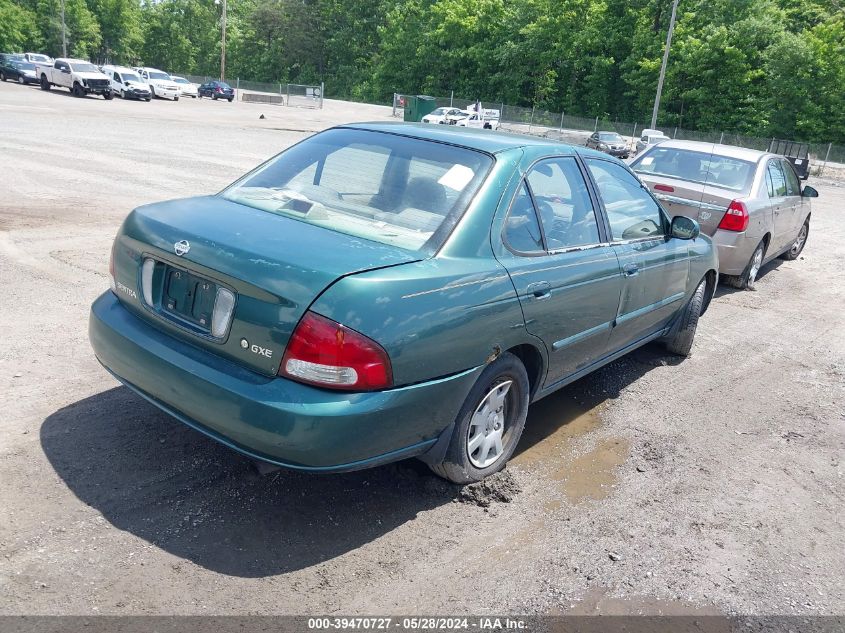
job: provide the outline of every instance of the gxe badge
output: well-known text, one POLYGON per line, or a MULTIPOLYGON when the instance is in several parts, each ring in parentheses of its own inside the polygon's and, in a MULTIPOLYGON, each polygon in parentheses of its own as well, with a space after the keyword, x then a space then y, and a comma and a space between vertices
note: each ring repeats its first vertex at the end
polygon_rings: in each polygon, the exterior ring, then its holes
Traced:
POLYGON ((174 250, 176 255, 181 257, 190 251, 190 246, 189 242, 185 240, 178 241, 174 245, 174 250))

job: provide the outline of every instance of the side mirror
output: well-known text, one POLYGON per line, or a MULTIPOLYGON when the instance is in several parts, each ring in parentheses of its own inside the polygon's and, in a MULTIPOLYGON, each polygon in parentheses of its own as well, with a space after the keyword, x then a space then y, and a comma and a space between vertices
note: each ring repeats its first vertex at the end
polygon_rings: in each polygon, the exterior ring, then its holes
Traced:
POLYGON ((811 198, 815 198, 819 197, 818 191, 811 186, 804 186, 801 193, 802 197, 811 198))
POLYGON ((700 233, 700 227, 697 221, 681 215, 673 217, 671 224, 671 235, 672 237, 684 240, 692 240, 698 237, 700 233))

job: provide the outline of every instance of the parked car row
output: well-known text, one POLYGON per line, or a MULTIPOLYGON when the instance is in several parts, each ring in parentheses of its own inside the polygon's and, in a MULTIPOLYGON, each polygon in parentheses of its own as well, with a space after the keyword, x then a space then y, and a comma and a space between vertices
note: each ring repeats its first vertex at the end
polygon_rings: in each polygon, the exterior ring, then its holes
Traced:
POLYGON ((498 109, 471 109, 463 110, 452 107, 441 107, 422 117, 421 122, 426 123, 452 125, 463 127, 490 129, 498 129, 499 127, 501 113, 498 109))
POLYGON ((373 123, 338 126, 297 143, 215 195, 142 206, 129 214, 112 245, 111 286, 92 306, 88 333, 97 358, 120 381, 175 418, 251 458, 313 473, 352 470, 411 457, 419 458, 441 476, 460 484, 477 481, 503 468, 521 437, 529 404, 650 341, 661 341, 672 355, 689 356, 698 322, 714 296, 720 270, 750 288, 762 263, 777 256, 795 260, 806 244, 814 188, 801 185, 790 163, 780 155, 709 144, 667 140, 647 148, 631 167, 600 151, 520 135, 457 133, 453 126, 373 123))
POLYGON ((232 103, 236 92, 225 82, 213 80, 199 86, 182 77, 174 76, 155 68, 147 67, 128 67, 113 65, 97 66, 85 60, 66 58, 53 59, 45 55, 33 53, 18 54, 4 53, 0 55, 0 81, 17 81, 22 84, 38 83, 44 91, 56 87, 68 88, 75 96, 82 97, 89 94, 99 95, 110 101, 115 95, 125 99, 149 101, 156 97, 178 101, 181 96, 195 98, 206 96, 215 100, 224 99, 232 103))

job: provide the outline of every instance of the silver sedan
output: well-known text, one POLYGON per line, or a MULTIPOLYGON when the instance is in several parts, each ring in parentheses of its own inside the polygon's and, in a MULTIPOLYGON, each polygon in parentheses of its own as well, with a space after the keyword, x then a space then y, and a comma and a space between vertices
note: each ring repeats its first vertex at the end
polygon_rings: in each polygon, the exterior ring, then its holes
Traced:
POLYGON ((728 284, 738 288, 753 289, 759 269, 767 262, 779 256, 788 260, 796 259, 803 249, 808 236, 811 210, 811 199, 819 195, 811 186, 802 186, 793 164, 782 156, 738 147, 691 141, 668 140, 650 148, 630 165, 661 202, 665 210, 672 216, 683 215, 698 220, 702 233, 712 237, 719 253, 719 270, 728 284))

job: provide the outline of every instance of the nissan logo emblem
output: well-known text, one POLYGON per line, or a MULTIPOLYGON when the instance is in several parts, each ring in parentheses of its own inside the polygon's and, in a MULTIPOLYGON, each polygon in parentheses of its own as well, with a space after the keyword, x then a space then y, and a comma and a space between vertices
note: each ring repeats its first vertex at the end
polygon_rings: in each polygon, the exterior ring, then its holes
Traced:
POLYGON ((178 241, 174 245, 174 250, 176 255, 181 257, 190 251, 190 246, 189 242, 185 240, 178 241))

